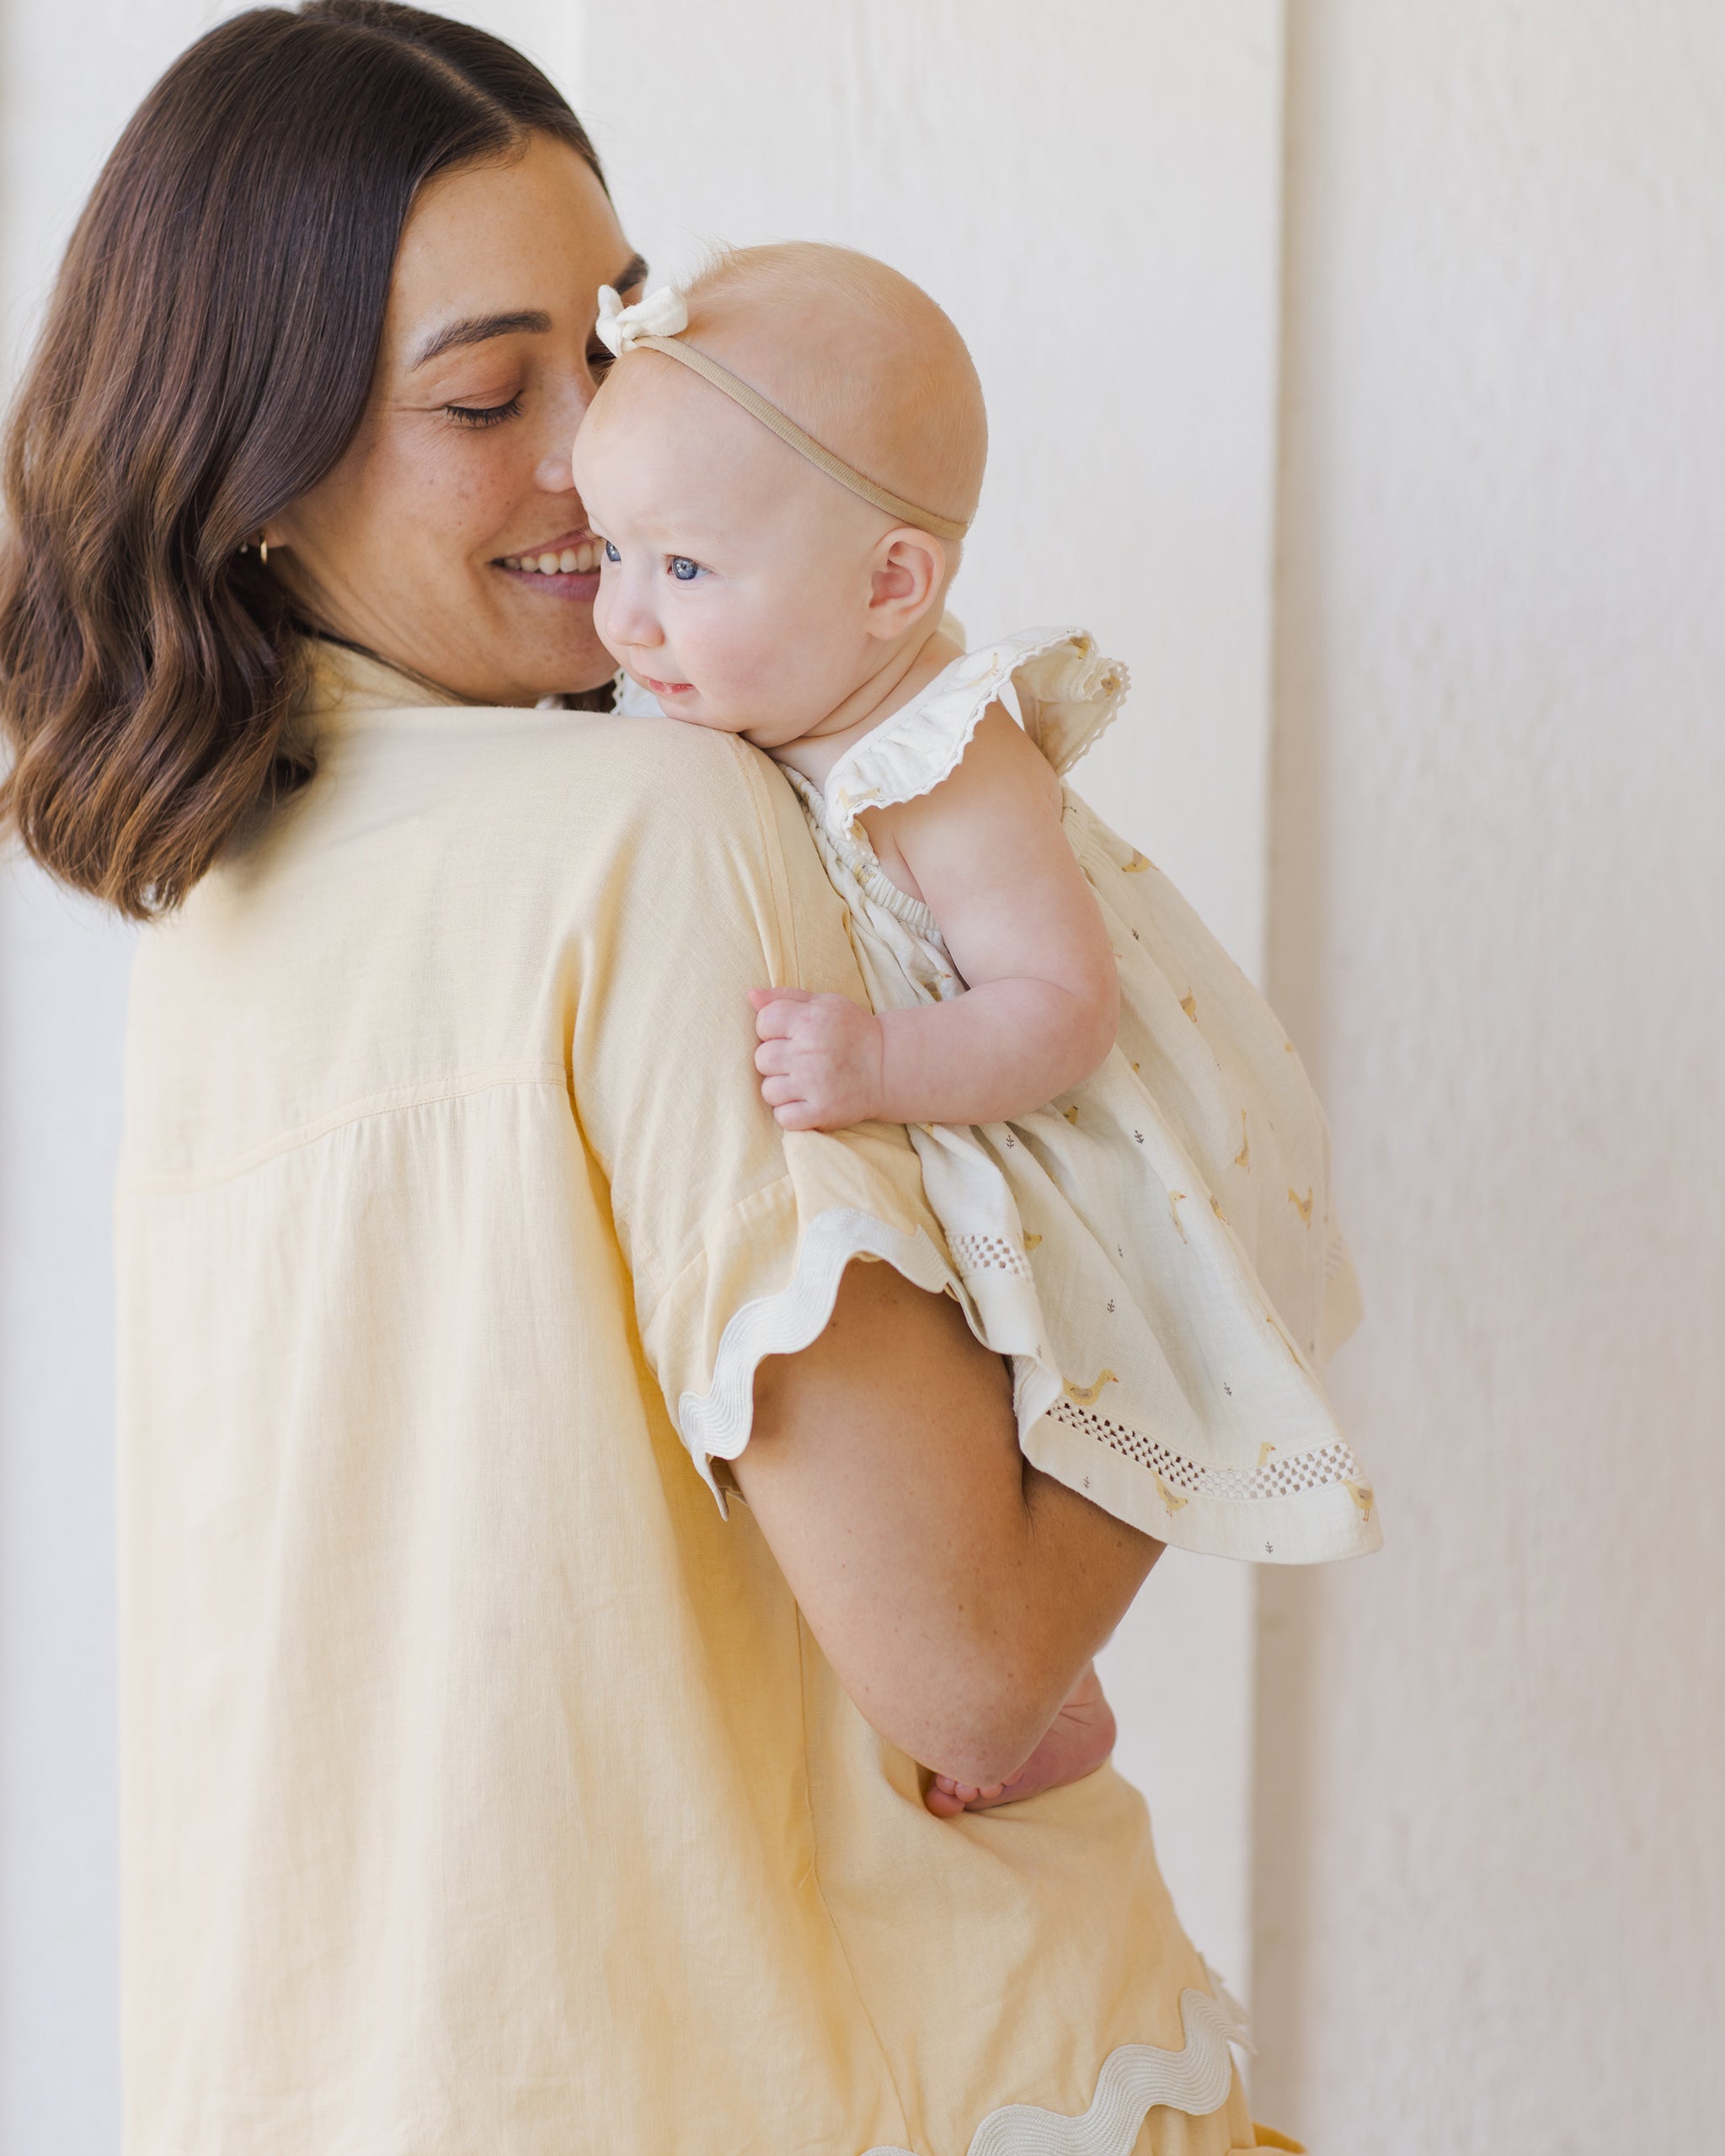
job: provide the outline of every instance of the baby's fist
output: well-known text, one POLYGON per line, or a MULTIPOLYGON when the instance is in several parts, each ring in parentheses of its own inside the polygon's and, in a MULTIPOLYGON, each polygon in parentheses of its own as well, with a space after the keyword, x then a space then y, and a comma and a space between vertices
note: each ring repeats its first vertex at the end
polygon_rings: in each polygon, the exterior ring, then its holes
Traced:
POLYGON ((883 1056, 881 1028, 877 1017, 843 996, 792 988, 749 991, 760 1043, 754 1059, 762 1079, 762 1097, 786 1129, 833 1129, 873 1118, 879 1113, 883 1056))

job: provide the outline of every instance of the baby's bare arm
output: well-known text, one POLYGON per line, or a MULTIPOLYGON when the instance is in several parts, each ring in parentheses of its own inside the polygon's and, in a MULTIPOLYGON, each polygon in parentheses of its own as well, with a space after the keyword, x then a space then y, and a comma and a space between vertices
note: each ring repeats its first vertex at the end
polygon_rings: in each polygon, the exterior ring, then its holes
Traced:
POLYGON ((1044 758, 999 706, 985 715, 958 769, 929 794, 865 817, 884 870, 934 912, 967 992, 939 1006, 873 1015, 838 998, 772 990, 756 995, 763 1091, 782 1123, 792 1128, 835 1128, 863 1119, 982 1123, 1024 1113, 1074 1086, 1101 1064, 1114 1043, 1119 1011, 1117 967, 1099 908, 1061 830, 1060 788, 1044 758))
POLYGON ((838 997, 778 990, 756 995, 764 1096, 786 1128, 836 1128, 865 1119, 982 1123, 1028 1113, 1075 1086, 1102 1064, 1114 1040, 1119 1013, 1119 974, 1102 913, 1061 830, 1060 787, 1044 759, 998 706, 985 716, 958 770, 926 797, 866 814, 865 822, 885 873, 934 912, 966 992, 940 1006, 873 1014, 838 997))
POLYGON ((1118 970, 1102 914, 1061 830, 1059 785, 1039 750, 998 706, 985 716, 957 771, 932 792, 869 818, 878 851, 895 852, 939 924, 968 993, 941 1006, 881 1014, 883 1116, 889 1120, 997 1121, 1042 1105, 1089 1076, 1113 1047, 1119 1018, 1118 970))

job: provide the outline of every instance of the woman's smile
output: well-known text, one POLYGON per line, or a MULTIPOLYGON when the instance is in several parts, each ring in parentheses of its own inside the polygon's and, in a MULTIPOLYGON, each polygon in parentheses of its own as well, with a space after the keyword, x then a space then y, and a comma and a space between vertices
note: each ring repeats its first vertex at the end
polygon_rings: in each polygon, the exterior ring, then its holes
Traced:
POLYGON ((491 566, 540 595, 576 600, 590 606, 598 586, 601 546, 589 530, 580 529, 547 541, 540 545, 493 560, 491 566))

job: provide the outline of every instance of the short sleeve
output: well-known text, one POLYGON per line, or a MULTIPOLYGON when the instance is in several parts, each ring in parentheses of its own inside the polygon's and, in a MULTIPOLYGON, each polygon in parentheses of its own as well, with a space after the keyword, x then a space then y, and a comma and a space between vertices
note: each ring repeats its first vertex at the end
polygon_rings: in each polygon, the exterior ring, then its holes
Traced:
POLYGON ((585 921, 578 924, 569 1053, 572 1098, 586 1142, 609 1183, 612 1217, 631 1281, 642 1342, 681 1437, 723 1506, 712 1462, 736 1458, 750 1438, 755 1369, 766 1356, 798 1352, 825 1329, 846 1266, 857 1257, 886 1262, 921 1288, 962 1296, 922 1188, 918 1161, 902 1126, 874 1124, 833 1134, 782 1132, 760 1095, 750 988, 787 985, 868 1000, 849 941, 845 909, 826 878, 790 787, 766 758, 729 738, 644 718, 636 725, 665 734, 665 754, 650 808, 624 823, 585 921))

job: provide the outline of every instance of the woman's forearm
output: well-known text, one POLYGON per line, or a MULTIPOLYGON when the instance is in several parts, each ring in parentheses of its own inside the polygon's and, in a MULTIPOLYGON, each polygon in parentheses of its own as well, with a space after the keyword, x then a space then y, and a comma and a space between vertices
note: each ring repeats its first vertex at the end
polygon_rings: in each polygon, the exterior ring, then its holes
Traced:
POLYGON ((859 1709, 881 1733, 927 1766, 965 1782, 989 1784, 1012 1774, 1032 1751, 1087 1662, 1113 1630, 1162 1547, 1024 1465, 1017 1447, 1005 1366, 975 1340, 953 1303, 914 1289, 883 1263, 852 1266, 825 1332, 803 1353, 764 1363, 756 1380, 755 1433, 733 1470, 823 1650, 859 1709))

